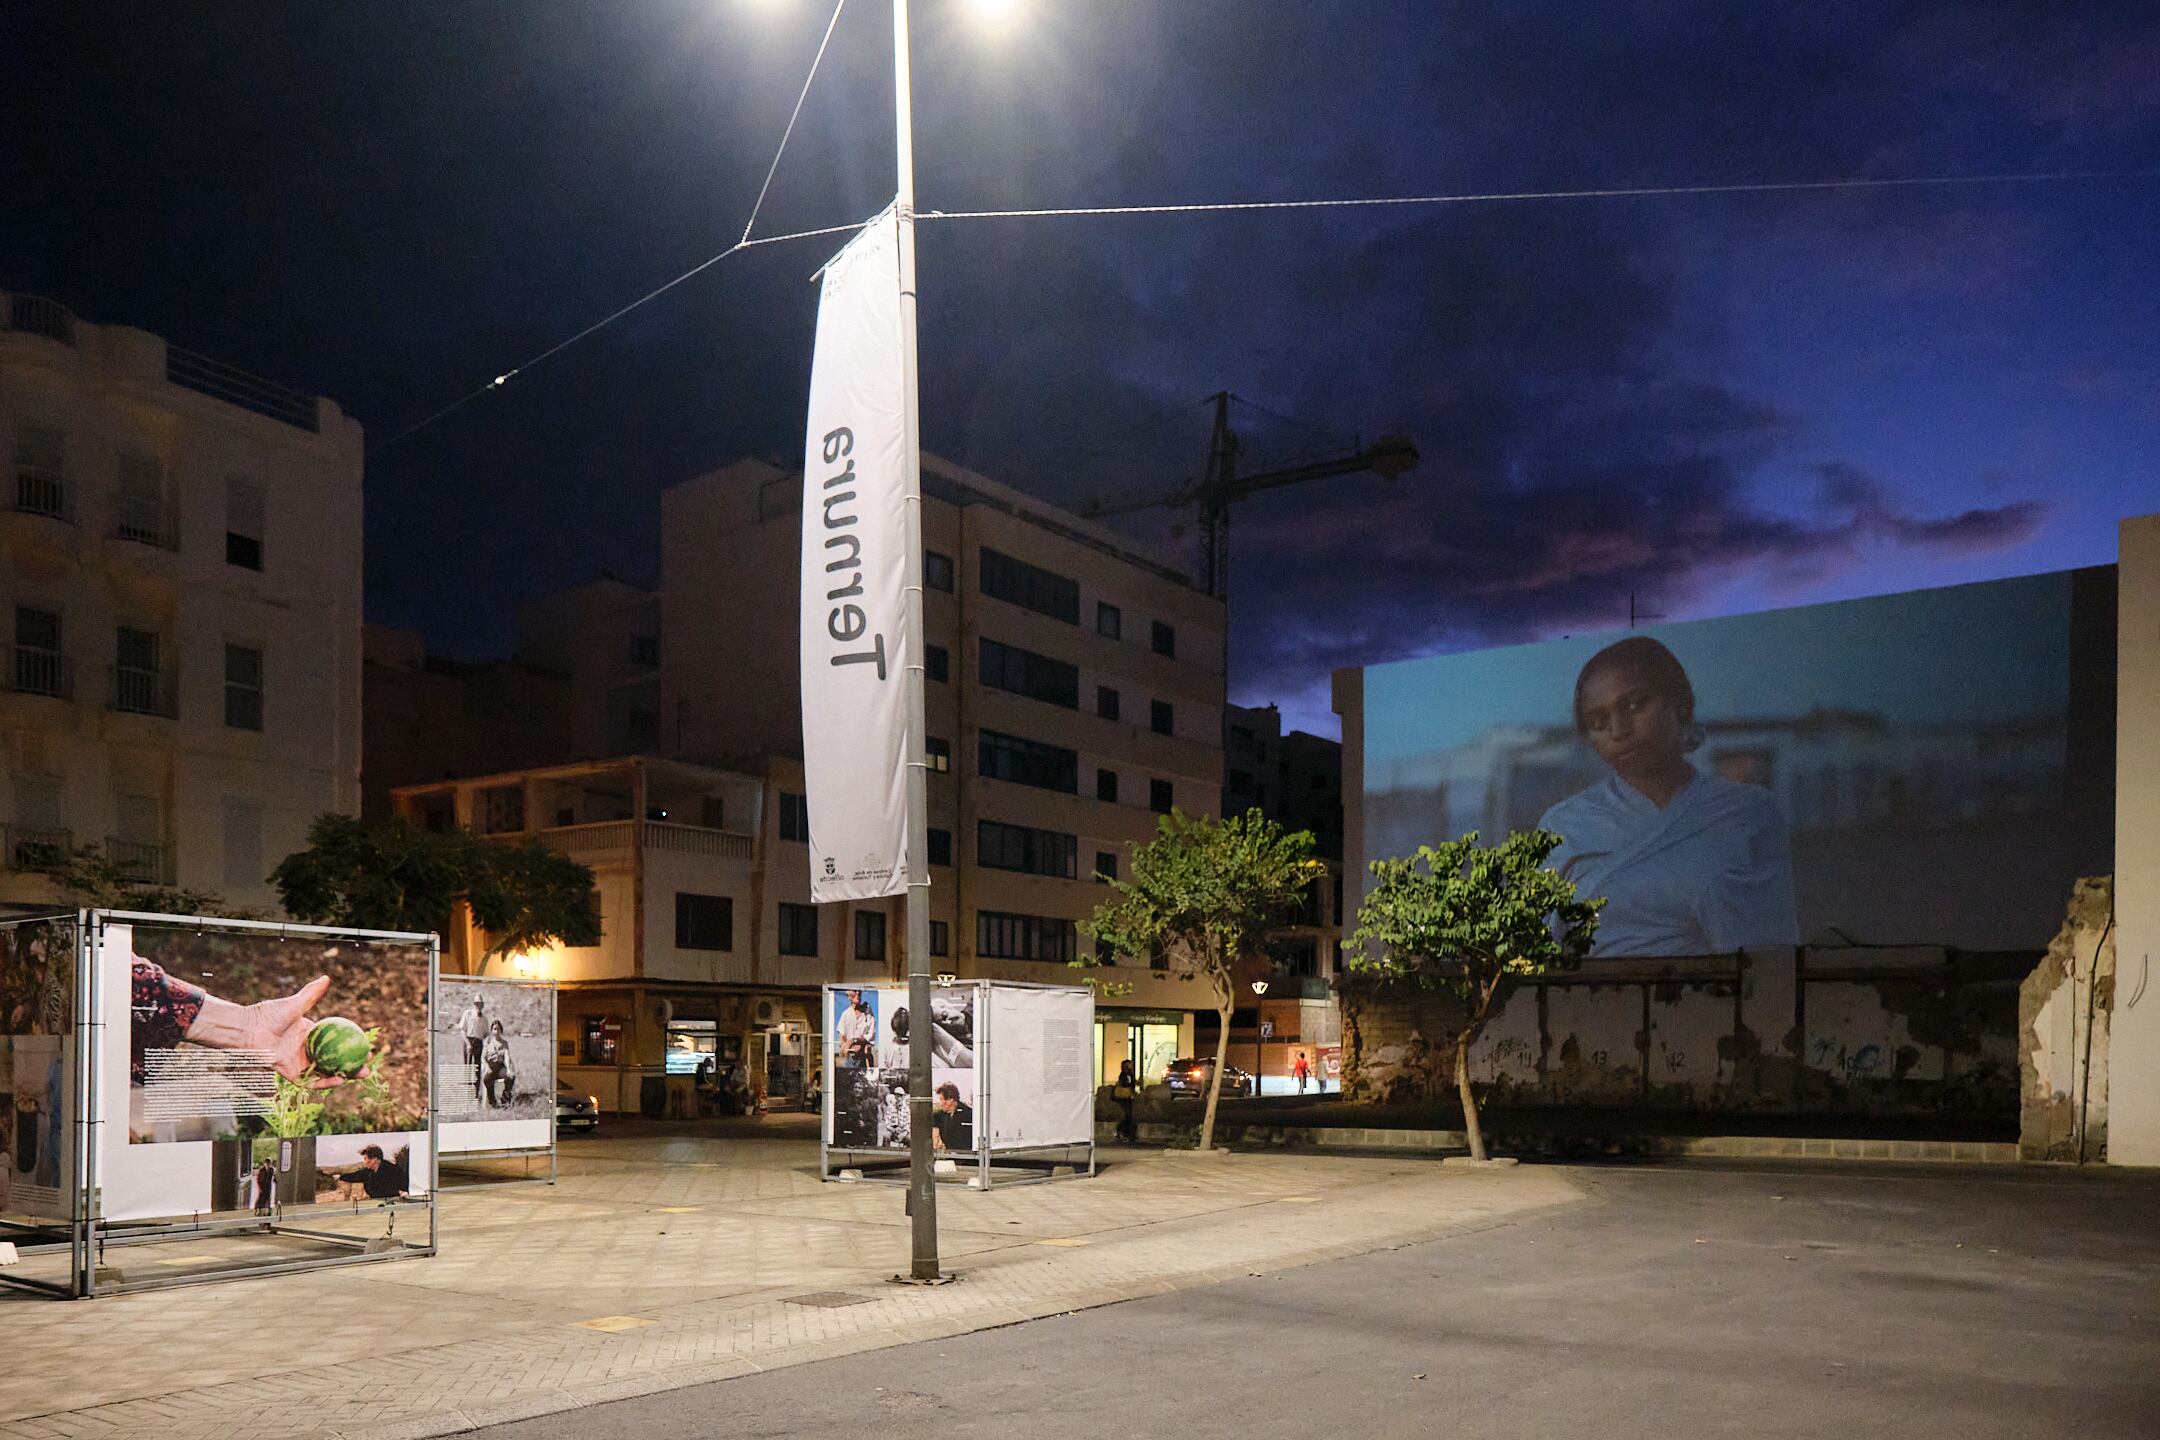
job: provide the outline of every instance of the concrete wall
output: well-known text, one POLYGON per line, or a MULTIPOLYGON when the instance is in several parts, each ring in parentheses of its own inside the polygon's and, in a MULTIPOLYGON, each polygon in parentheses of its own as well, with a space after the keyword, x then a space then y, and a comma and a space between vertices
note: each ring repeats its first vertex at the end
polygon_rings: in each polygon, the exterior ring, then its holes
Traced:
POLYGON ((2080 881, 2063 925, 2045 957, 2021 985, 2019 998, 2020 1146, 2023 1159, 2073 1161, 2102 1160, 2106 1151, 2110 1030, 2117 969, 2113 927, 2113 887, 2109 876, 2080 881))
MULTIPOLYGON (((1494 1104, 1697 1111, 1942 1116, 2014 1129, 2016 1112, 2016 987, 2032 958, 1916 949, 1890 951, 1808 950, 1646 962, 1594 962, 1580 973, 1514 990, 1471 1049, 1471 1078, 1494 1104)), ((1461 1007, 1445 994, 1397 991, 1345 1008, 1346 1086, 1355 1095, 1407 1102, 1451 1093, 1450 1050, 1461 1007)))
POLYGON ((2111 1022, 2108 1157, 2112 1164, 2160 1166, 2160 987, 2152 984, 2152 959, 2160 950, 2160 515, 2125 520, 2121 526, 2119 585, 2118 751, 2116 815, 2115 938, 2121 984, 2111 1022))

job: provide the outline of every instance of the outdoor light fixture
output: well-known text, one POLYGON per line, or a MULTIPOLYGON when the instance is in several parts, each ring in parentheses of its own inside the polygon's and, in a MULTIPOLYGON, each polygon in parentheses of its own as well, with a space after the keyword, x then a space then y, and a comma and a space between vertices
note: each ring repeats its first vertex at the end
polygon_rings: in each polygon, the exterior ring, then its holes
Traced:
MULTIPOLYGON (((1252 1096, 1256 1098, 1260 1097, 1264 1064, 1264 1040, 1261 1017, 1256 1003, 1254 1020, 1255 1028, 1255 1055, 1256 1063, 1253 1075, 1252 1096)), ((1257 999, 1265 995, 1270 986, 1267 979, 1257 979, 1251 982, 1251 988, 1257 999)))
POLYGON ((934 978, 936 983, 941 986, 949 986, 955 984, 958 977, 954 972, 938 972, 934 978))

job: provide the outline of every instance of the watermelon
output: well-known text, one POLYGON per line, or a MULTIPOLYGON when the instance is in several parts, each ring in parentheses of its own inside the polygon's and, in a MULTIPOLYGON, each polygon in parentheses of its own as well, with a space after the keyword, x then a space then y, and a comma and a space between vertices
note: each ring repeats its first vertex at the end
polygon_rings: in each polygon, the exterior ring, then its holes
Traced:
POLYGON ((332 1016, 317 1022, 309 1031, 305 1041, 305 1051, 311 1063, 325 1075, 348 1077, 358 1075, 368 1062, 370 1051, 369 1039, 361 1026, 347 1018, 332 1016))

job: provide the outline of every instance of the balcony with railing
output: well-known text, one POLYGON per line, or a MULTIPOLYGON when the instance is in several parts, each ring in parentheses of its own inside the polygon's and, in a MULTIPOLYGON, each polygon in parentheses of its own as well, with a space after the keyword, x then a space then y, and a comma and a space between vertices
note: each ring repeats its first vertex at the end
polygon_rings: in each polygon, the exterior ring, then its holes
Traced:
POLYGON ((17 512, 71 523, 74 518, 72 483, 65 471, 18 461, 15 467, 14 483, 9 494, 10 508, 17 512))
POLYGON ((73 848, 72 832, 65 828, 42 828, 9 824, 0 827, 0 864, 13 871, 37 871, 62 861, 73 848))
POLYGON ((115 712, 176 719, 178 714, 177 693, 177 677, 173 672, 126 666, 113 666, 111 672, 112 682, 110 708, 115 712))
POLYGON ((119 877, 139 884, 170 885, 174 883, 174 855, 172 846, 164 843, 132 841, 109 835, 105 838, 104 852, 119 877))
POLYGON ((28 294, 10 294, 5 311, 6 328, 14 332, 38 335, 72 347, 74 343, 74 316, 56 301, 28 294))
POLYGON ((700 826, 660 821, 642 821, 642 838, 638 834, 640 822, 626 819, 556 827, 488 837, 516 841, 531 837, 550 849, 589 864, 627 857, 635 841, 642 839, 643 848, 747 861, 752 858, 753 840, 750 835, 700 826))
POLYGON ((72 663, 68 657, 53 649, 19 645, 5 646, 5 664, 0 666, 0 684, 13 693, 65 700, 72 699, 74 691, 72 663))
POLYGON ((165 551, 176 552, 180 549, 180 533, 176 508, 171 503, 161 500, 123 498, 119 502, 112 531, 113 538, 165 551))

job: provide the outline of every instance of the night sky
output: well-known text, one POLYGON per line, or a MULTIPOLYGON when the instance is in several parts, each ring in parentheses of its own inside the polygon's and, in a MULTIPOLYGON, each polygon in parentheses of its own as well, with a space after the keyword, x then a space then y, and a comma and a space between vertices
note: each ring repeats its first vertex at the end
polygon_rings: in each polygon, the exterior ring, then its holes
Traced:
MULTIPOLYGON (((1235 521, 1233 696, 1325 732, 1331 667, 1624 624, 1630 604, 1675 619, 2110 561, 2116 520, 2160 506, 2160 178, 1912 190, 1542 202, 1417 210, 928 222, 921 233, 923 428, 930 448, 1057 502, 1168 490, 1202 467, 1209 393, 1226 388, 1296 423, 1241 407, 1250 468, 1303 458, 1349 435, 1406 430, 1426 456, 1410 479, 1338 481, 1258 498, 1235 521)), ((827 0, 8 6, 0 14, 0 281, 336 399, 381 441, 736 239, 831 9, 827 0)), ((2160 9, 2151 4, 1511 0, 1026 0, 993 32, 956 0, 915 0, 919 202, 926 211, 2160 167, 2160 9)), ((458 657, 507 653, 516 602, 601 572, 655 579, 659 490, 744 454, 798 458, 822 238, 746 252, 370 461, 367 611, 458 657)), ((765 234, 863 219, 891 198, 889 16, 883 0, 851 0, 758 227, 765 234)), ((1196 568, 1195 535, 1166 516, 1134 526, 1196 568)))

